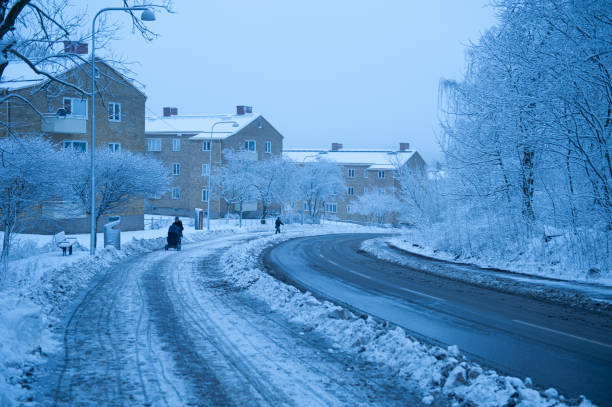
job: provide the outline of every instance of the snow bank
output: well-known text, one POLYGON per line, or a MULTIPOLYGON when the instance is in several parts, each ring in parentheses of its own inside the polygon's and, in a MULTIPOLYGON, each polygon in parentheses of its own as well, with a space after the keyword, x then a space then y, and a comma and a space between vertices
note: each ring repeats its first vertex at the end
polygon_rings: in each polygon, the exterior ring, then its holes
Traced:
POLYGON ((598 312, 612 312, 612 288, 602 281, 581 281, 562 279, 546 275, 541 276, 536 273, 527 273, 523 271, 505 271, 494 268, 481 268, 485 265, 458 263, 447 254, 422 247, 403 235, 399 237, 386 237, 367 240, 362 243, 361 250, 381 259, 441 276, 510 293, 523 295, 598 312), (409 254, 413 253, 444 261, 445 263, 422 261, 409 254))
POLYGON ((282 283, 260 267, 260 254, 265 248, 297 235, 290 233, 285 235, 261 238, 229 249, 221 258, 221 263, 228 280, 235 286, 263 301, 273 310, 285 314, 289 320, 300 324, 308 330, 315 330, 329 339, 333 346, 330 352, 340 351, 387 367, 393 375, 403 378, 409 386, 415 387, 421 392, 423 404, 477 405, 482 406, 563 406, 576 405, 587 407, 591 405, 587 399, 567 400, 553 389, 543 392, 534 389, 529 379, 524 380, 498 375, 494 370, 487 370, 467 360, 455 346, 443 348, 422 343, 409 336, 403 329, 376 321, 370 317, 359 316, 330 302, 319 300, 309 293, 304 293, 292 286, 282 283))

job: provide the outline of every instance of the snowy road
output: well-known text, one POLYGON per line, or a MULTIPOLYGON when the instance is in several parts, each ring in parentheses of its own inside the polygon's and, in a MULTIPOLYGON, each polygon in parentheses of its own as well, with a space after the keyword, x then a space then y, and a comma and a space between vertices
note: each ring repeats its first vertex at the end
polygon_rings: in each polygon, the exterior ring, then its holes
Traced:
POLYGON ((378 404, 383 405, 415 405, 412 394, 383 375, 375 366, 355 362, 339 353, 331 352, 325 340, 287 320, 279 313, 273 312, 226 281, 219 265, 219 259, 224 250, 256 236, 237 234, 213 238, 209 242, 183 246, 183 252, 156 252, 130 258, 111 268, 97 278, 67 316, 62 327, 64 349, 51 357, 38 382, 38 405, 70 405, 91 406, 129 405, 152 406, 208 405, 293 405, 318 406, 378 404))
MULTIPOLYGON (((612 379, 612 320, 609 315, 597 314, 479 287, 426 273, 373 258, 358 251, 361 242, 376 235, 346 234, 299 238, 281 244, 266 252, 266 262, 278 275, 322 296, 402 326, 419 337, 442 344, 456 344, 475 359, 504 373, 521 377, 531 377, 538 386, 555 387, 568 396, 585 395, 600 405, 612 405, 612 392, 608 389, 612 379)), ((417 261, 428 262, 421 258, 417 261)))

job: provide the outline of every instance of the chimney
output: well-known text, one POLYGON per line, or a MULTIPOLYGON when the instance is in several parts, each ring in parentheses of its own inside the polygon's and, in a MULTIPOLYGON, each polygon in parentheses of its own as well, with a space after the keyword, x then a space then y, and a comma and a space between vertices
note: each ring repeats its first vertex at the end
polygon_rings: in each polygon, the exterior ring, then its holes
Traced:
POLYGON ((343 147, 344 146, 340 143, 334 143, 336 142, 332 143, 332 147, 331 150, 334 151, 338 151, 342 149, 343 147))
POLYGON ((245 106, 246 112, 247 114, 251 114, 253 110, 252 106, 245 106))
POLYGON ((178 109, 174 107, 164 107, 163 110, 163 116, 166 117, 174 116, 178 115, 178 109))
POLYGON ((400 142, 400 151, 405 151, 410 150, 410 143, 406 142, 400 142))
POLYGON ((236 115, 240 115, 251 114, 252 112, 252 106, 241 105, 237 105, 239 106, 236 106, 236 115))

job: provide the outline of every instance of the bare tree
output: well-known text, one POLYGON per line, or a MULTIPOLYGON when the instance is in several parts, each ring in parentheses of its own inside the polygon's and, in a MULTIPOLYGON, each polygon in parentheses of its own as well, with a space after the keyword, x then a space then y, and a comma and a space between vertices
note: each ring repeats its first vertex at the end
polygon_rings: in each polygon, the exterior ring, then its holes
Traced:
POLYGON ((310 163, 305 163, 298 167, 295 178, 296 190, 296 195, 300 200, 304 202, 304 209, 308 209, 313 223, 319 215, 326 202, 332 197, 341 193, 346 189, 344 181, 340 167, 336 164, 325 160, 320 160, 310 163))

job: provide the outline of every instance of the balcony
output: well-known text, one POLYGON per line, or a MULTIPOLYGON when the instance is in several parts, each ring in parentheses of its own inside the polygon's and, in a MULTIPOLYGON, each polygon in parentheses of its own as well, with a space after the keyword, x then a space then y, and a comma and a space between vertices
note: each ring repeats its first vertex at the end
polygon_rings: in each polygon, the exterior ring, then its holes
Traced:
POLYGON ((41 128, 42 132, 51 133, 76 134, 85 134, 87 127, 87 118, 83 116, 60 116, 52 113, 50 114, 44 114, 42 119, 41 128))

